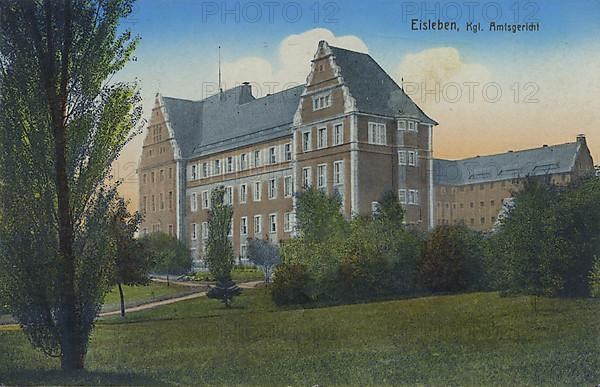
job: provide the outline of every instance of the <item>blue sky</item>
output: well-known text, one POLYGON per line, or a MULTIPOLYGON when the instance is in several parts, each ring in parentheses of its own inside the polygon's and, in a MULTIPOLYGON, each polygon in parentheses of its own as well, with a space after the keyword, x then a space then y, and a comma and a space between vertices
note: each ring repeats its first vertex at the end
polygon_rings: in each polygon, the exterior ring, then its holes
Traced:
MULTIPOLYGON (((452 2, 394 1, 264 1, 138 0, 133 14, 122 24, 143 38, 136 53, 138 61, 127 66, 118 78, 127 80, 139 78, 146 117, 150 113, 156 92, 171 96, 193 99, 203 98, 203 83, 217 81, 217 46, 222 45, 223 75, 227 88, 235 82, 303 82, 309 70, 310 59, 319 39, 327 38, 333 44, 369 53, 394 79, 443 85, 453 82, 496 82, 502 86, 503 100, 492 104, 482 100, 434 103, 411 96, 430 115, 439 122, 434 143, 436 157, 456 158, 538 146, 544 143, 560 143, 574 140, 577 133, 586 133, 594 155, 600 159, 600 113, 596 102, 600 92, 600 1, 594 0, 479 1, 461 0, 452 2), (540 22, 540 32, 487 32, 488 19, 495 19, 497 8, 503 13, 498 23, 515 23, 515 9, 519 10, 517 21, 522 22, 529 15, 540 22), (420 18, 454 20, 458 8, 461 13, 458 24, 462 31, 411 31, 410 22, 402 19, 420 18), (471 3, 475 21, 480 21, 485 31, 475 34, 464 30, 469 10, 467 3, 471 3), (531 90, 524 88, 531 83, 535 85, 536 104, 524 103, 524 98, 531 90), (515 81, 519 90, 517 103, 511 103, 515 81)), ((137 161, 141 147, 141 136, 126 148, 122 160, 137 161)))

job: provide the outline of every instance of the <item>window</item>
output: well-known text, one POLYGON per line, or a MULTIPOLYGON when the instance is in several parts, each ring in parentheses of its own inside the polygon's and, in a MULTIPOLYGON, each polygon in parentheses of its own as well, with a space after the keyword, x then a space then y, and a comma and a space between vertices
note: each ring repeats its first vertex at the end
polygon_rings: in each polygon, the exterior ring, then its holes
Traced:
POLYGON ((483 225, 485 224, 485 217, 481 217, 480 220, 480 224, 483 225))
POLYGON ((269 229, 270 233, 276 233, 277 231, 277 215, 275 214, 270 214, 269 217, 269 229))
POLYGON ((242 259, 246 259, 247 257, 247 245, 245 244, 241 244, 240 247, 240 258, 242 259))
POLYGON ((414 190, 410 189, 412 190, 408 190, 408 204, 417 205, 419 204, 419 192, 418 190, 414 190))
POLYGON ((170 236, 174 236, 174 229, 173 224, 169 224, 168 227, 168 235, 170 236))
POLYGON ((470 208, 474 208, 474 203, 472 202, 470 202, 470 208))
POLYGON ((247 235, 248 231, 248 228, 247 217, 241 217, 240 220, 240 234, 243 235, 247 235))
POLYGON ((319 128, 317 132, 317 148, 319 149, 327 147, 327 128, 325 127, 323 128, 319 128))
POLYGON ((155 183, 155 173, 153 170, 151 173, 151 183, 155 183))
POLYGON ((292 176, 285 176, 284 179, 284 197, 291 197, 293 192, 293 185, 292 176))
POLYGON ((490 203, 490 204, 492 207, 495 206, 495 200, 491 200, 490 203))
POLYGON ((209 191, 203 191, 202 194, 202 208, 205 209, 209 209, 210 207, 210 202, 209 191))
POLYGON ((326 178, 327 172, 327 166, 326 164, 322 164, 317 166, 317 187, 322 190, 326 189, 327 182, 326 178))
POLYGON ((344 177, 343 172, 344 174, 343 167, 343 161, 335 161, 333 164, 333 184, 336 185, 342 185, 344 182, 344 177))
POLYGON ((269 180, 269 186, 268 195, 269 199, 273 199, 276 198, 277 194, 277 189, 276 178, 274 178, 269 180))
POLYGON ((225 188, 224 204, 229 205, 233 205, 233 187, 231 186, 229 186, 225 188))
POLYGON ((309 131, 305 132, 303 132, 303 143, 302 141, 303 147, 303 152, 310 151, 311 147, 311 132, 309 131))
POLYGON ((240 156, 240 170, 244 170, 248 168, 248 157, 246 153, 242 153, 240 156))
POLYGON ((151 208, 152 212, 155 212, 156 210, 155 200, 155 196, 153 194, 151 197, 151 208))
POLYGON ((191 180, 196 180, 197 175, 196 174, 196 165, 192 165, 191 170, 191 180))
POLYGON ((254 150, 254 165, 255 167, 259 167, 261 164, 261 152, 260 150, 256 150, 255 152, 254 150))
POLYGON ((147 175, 148 174, 144 173, 142 179, 143 184, 146 184, 147 182, 147 175))
POLYGON ((197 211, 197 195, 196 193, 192 193, 191 198, 191 211, 193 212, 197 211))
POLYGON ((164 210, 165 206, 164 205, 164 196, 162 192, 159 195, 159 208, 161 211, 164 210))
POLYGON ((240 203, 246 203, 247 199, 247 185, 245 184, 241 184, 240 187, 239 197, 240 203))
POLYGON ((262 216, 260 215, 255 215, 254 218, 254 232, 255 236, 258 236, 262 231, 262 216))
POLYGON ((145 196, 143 197, 142 206, 142 211, 145 213, 147 209, 147 196, 145 196))
POLYGON ((233 156, 228 156, 226 160, 226 171, 229 172, 233 172, 234 168, 233 156))
POLYGON ((215 160, 214 163, 214 173, 217 175, 221 174, 221 164, 220 160, 215 160))
POLYGON ((329 94, 325 94, 327 95, 322 95, 313 97, 313 111, 314 111, 326 108, 330 106, 331 106, 331 95, 329 94))
POLYGON ((261 182, 259 181, 254 183, 254 201, 260 201, 261 199, 261 182))
POLYGON ((192 223, 191 237, 192 240, 196 240, 197 238, 197 225, 196 223, 192 223))
POLYGON ((233 237, 233 224, 234 226, 233 218, 230 224, 230 228, 228 233, 228 237, 231 238, 233 237))
POLYGON ((202 225, 202 238, 204 239, 208 239, 209 231, 208 224, 207 222, 203 222, 202 225))
POLYGON ((168 209, 171 210, 172 210, 173 206, 173 193, 171 190, 168 194, 168 209))
POLYGON ((408 121, 408 130, 411 131, 417 131, 417 127, 416 122, 412 121, 408 121))
POLYGON ((386 145, 387 141, 386 140, 386 129, 385 124, 369 122, 368 131, 368 142, 371 144, 382 145, 386 145))
POLYGON ((417 166, 418 162, 418 152, 416 151, 408 151, 408 165, 411 166, 417 166))
POLYGON ((162 169, 159 171, 160 181, 164 181, 165 179, 165 177, 164 170, 162 169))
POLYGON ((407 163, 406 151, 402 150, 403 151, 398 151, 398 164, 401 165, 406 165, 407 163))
POLYGON ((485 202, 484 201, 480 201, 480 207, 484 207, 485 206, 485 202))
POLYGON ((408 123, 404 120, 398 120, 397 123, 397 130, 401 131, 405 131, 407 129, 406 124, 408 123))
MULTIPOLYGON (((399 202, 402 204, 406 204, 407 202, 406 189, 400 189, 399 192, 399 202)), ((440 203, 438 201, 438 207, 440 203)))
POLYGON ((343 142, 343 123, 339 123, 334 125, 333 145, 341 145, 343 142))
POLYGON ((292 156, 291 143, 288 143, 284 144, 284 153, 285 161, 290 161, 292 160, 292 156))
POLYGON ((204 178, 208 177, 208 166, 206 162, 203 162, 202 165, 202 177, 204 178))
POLYGON ((302 180, 302 184, 303 188, 307 188, 311 186, 311 168, 309 167, 304 167, 303 169, 302 180))
POLYGON ((292 230, 292 214, 291 212, 287 212, 285 213, 284 214, 284 232, 291 232, 292 230))
POLYGON ((275 147, 270 147, 269 150, 269 163, 271 164, 275 164, 277 161, 276 155, 276 151, 275 147))
POLYGON ((491 222, 493 225, 496 221, 496 218, 497 217, 493 216, 491 218, 491 222))

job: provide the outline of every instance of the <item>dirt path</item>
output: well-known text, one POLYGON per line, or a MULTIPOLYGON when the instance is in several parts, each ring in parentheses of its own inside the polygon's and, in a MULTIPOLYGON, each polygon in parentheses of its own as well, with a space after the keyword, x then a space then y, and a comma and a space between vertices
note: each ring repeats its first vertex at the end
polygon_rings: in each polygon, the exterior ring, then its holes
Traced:
MULTIPOLYGON (((197 292, 198 293, 188 294, 183 296, 170 298, 164 300, 151 302, 132 307, 127 308, 126 311, 128 313, 152 309, 160 306, 167 305, 182 301, 199 298, 205 296, 207 291, 197 292)), ((252 281, 250 282, 240 283, 238 287, 245 289, 251 289, 262 283, 264 281, 252 281)), ((19 329, 18 324, 5 324, 0 326, 0 331, 13 330, 19 329)), ((108 317, 118 315, 120 315, 120 310, 114 310, 116 311, 102 312, 97 316, 102 317, 108 317)), ((198 285, 190 282, 170 281, 172 283, 177 285, 194 286, 198 286, 198 285)), ((162 280, 157 281, 162 283, 162 280)), ((158 279, 152 279, 156 281, 158 279)))

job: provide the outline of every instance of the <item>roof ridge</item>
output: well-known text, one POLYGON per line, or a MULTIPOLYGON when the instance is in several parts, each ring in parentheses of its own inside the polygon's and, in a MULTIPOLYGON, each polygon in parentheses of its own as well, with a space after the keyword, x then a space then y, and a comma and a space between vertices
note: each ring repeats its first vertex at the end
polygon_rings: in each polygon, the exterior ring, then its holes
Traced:
POLYGON ((456 159, 452 159, 436 158, 434 159, 442 161, 455 162, 464 161, 481 158, 501 156, 504 155, 512 155, 525 152, 532 151, 536 151, 550 148, 565 147, 563 146, 576 145, 578 142, 567 142, 563 143, 537 147, 504 152, 484 155, 471 156, 464 158, 456 159))

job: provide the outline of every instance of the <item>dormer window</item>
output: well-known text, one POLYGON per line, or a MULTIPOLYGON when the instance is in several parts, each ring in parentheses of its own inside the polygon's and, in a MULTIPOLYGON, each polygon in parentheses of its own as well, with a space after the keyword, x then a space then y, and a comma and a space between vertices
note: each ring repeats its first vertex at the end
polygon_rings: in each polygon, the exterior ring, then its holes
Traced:
POLYGON ((408 131, 417 131, 417 123, 413 121, 408 121, 408 131))
POLYGON ((313 97, 313 111, 320 110, 331 106, 331 95, 330 93, 328 94, 324 94, 316 96, 313 97))
POLYGON ((397 129, 401 131, 403 131, 407 130, 407 122, 404 120, 398 120, 397 123, 397 129))

